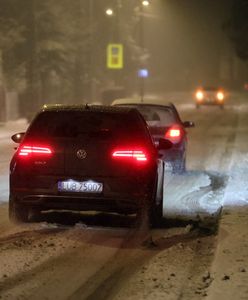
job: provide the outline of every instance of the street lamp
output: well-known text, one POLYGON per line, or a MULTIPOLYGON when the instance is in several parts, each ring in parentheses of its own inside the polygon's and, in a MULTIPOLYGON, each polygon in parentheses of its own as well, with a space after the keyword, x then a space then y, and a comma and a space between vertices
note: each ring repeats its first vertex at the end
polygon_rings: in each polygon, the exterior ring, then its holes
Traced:
POLYGON ((149 4, 150 4, 148 0, 143 0, 142 3, 143 6, 149 6, 149 4))
POLYGON ((109 9, 106 9, 105 13, 107 14, 105 15, 112 16, 114 12, 113 11, 111 8, 107 8, 109 9))

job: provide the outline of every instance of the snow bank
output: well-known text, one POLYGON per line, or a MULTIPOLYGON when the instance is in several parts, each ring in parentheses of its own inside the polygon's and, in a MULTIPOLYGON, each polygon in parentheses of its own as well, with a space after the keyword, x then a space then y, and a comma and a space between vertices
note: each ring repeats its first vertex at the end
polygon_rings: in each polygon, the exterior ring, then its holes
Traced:
POLYGON ((248 205, 248 184, 247 186, 248 178, 248 154, 247 131, 247 120, 248 104, 246 103, 235 107, 235 109, 240 111, 239 118, 239 125, 236 133, 235 144, 234 142, 233 153, 230 162, 228 171, 229 179, 224 198, 224 206, 239 206, 248 205))
POLYGON ((224 183, 221 184, 216 188, 213 183, 216 179, 217 174, 213 175, 203 172, 194 171, 183 174, 185 175, 178 175, 166 173, 164 184, 163 217, 187 219, 200 219, 209 216, 215 216, 219 211, 223 203, 224 183))
POLYGON ((27 129, 28 124, 26 119, 20 119, 16 121, 11 121, 4 123, 0 123, 0 203, 6 202, 8 201, 9 189, 9 180, 8 176, 9 172, 9 164, 10 158, 12 154, 9 150, 11 143, 10 137, 14 134, 18 132, 23 132, 27 129))
POLYGON ((228 186, 227 186, 224 198, 224 205, 229 206, 237 206, 248 205, 248 184, 247 186, 248 180, 248 154, 236 153, 233 157, 232 161, 230 165, 228 186))
POLYGON ((9 187, 8 176, 4 175, 3 177, 1 174, 0 179, 0 204, 8 201, 9 191, 9 187))

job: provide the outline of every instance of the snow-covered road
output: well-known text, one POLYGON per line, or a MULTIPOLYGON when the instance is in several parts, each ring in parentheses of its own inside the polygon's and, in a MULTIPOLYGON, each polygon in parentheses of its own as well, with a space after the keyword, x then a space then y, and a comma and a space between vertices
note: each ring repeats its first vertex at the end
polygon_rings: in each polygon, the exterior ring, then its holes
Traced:
POLYGON ((190 104, 177 105, 185 119, 194 120, 196 123, 196 128, 190 129, 188 159, 187 161, 188 171, 185 175, 174 175, 167 172, 165 178, 165 188, 163 212, 164 216, 173 218, 176 217, 187 219, 200 219, 212 214, 218 214, 221 208, 227 205, 240 206, 248 204, 248 190, 247 186, 248 178, 248 160, 247 125, 248 105, 243 104, 229 105, 224 112, 215 107, 203 107, 199 112, 195 110, 194 106, 190 104))
POLYGON ((120 300, 163 299, 209 300, 248 299, 248 247, 247 243, 248 229, 248 190, 247 186, 248 176, 248 106, 245 98, 231 99, 224 110, 214 107, 203 107, 198 111, 190 101, 184 104, 182 100, 175 101, 183 119, 196 122, 196 127, 189 130, 189 138, 187 162, 187 173, 183 175, 176 175, 166 172, 164 184, 165 189, 163 211, 166 218, 174 219, 179 217, 187 222, 169 222, 165 228, 146 230, 135 228, 132 217, 107 216, 103 214, 97 216, 60 213, 52 213, 42 218, 40 223, 33 223, 17 226, 9 223, 7 213, 8 189, 8 166, 14 145, 7 139, 12 133, 25 130, 27 124, 22 121, 0 126, 0 203, 0 278, 0 299, 89 299, 93 300, 110 299, 120 300), (219 235, 211 234, 189 224, 188 220, 205 219, 217 214, 224 207, 220 222, 219 235), (219 288, 225 292, 219 293, 219 288))

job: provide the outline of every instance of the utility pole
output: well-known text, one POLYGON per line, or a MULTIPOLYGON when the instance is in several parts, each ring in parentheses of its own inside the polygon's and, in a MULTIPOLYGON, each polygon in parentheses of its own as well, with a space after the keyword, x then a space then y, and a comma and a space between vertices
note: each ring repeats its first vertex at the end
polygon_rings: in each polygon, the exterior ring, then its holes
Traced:
POLYGON ((115 39, 117 43, 121 42, 121 14, 120 14, 122 7, 122 1, 120 0, 117 1, 116 18, 116 34, 115 39))
POLYGON ((141 50, 140 65, 139 75, 140 85, 140 98, 141 102, 144 102, 145 86, 145 78, 148 77, 149 72, 148 71, 146 68, 146 62, 145 64, 146 58, 145 40, 144 31, 145 31, 144 28, 145 25, 144 20, 144 7, 148 7, 150 4, 151 3, 147 0, 143 0, 143 1, 139 3, 139 41, 141 50))
POLYGON ((29 57, 26 68, 27 84, 28 103, 29 111, 27 117, 29 119, 31 119, 36 111, 39 110, 42 103, 41 100, 40 74, 37 52, 37 4, 36 0, 32 0, 31 3, 29 18, 29 57))
MULTIPOLYGON (((144 55, 144 26, 143 9, 143 5, 141 2, 140 7, 140 44, 142 56, 144 55)), ((141 102, 144 102, 144 77, 142 76, 140 76, 140 94, 141 102)), ((141 69, 144 67, 142 62, 141 69)))
POLYGON ((89 85, 89 102, 91 103, 93 102, 94 94, 94 81, 93 83, 94 77, 93 57, 93 19, 94 5, 93 1, 95 0, 89 0, 89 32, 90 36, 89 47, 89 85))

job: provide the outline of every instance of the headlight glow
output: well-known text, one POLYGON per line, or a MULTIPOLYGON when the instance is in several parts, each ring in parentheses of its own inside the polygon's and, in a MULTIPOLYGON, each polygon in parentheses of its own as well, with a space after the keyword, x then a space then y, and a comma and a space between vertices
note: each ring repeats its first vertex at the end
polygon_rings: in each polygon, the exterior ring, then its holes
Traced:
POLYGON ((202 91, 198 91, 197 90, 196 95, 197 100, 202 100, 204 96, 202 91))
POLYGON ((223 92, 218 92, 217 94, 217 98, 219 101, 223 101, 224 100, 224 96, 223 92))

